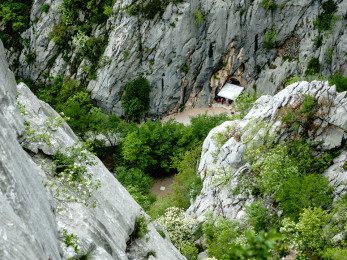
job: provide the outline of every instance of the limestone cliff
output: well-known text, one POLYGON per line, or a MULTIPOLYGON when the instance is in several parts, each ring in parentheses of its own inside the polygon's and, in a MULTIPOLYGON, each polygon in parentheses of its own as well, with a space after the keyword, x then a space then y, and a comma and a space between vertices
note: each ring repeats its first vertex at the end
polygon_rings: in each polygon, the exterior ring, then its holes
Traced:
POLYGON ((90 259, 150 259, 185 259, 168 239, 162 238, 156 230, 156 226, 148 221, 148 233, 141 239, 136 239, 132 234, 135 228, 135 220, 141 216, 148 217, 130 195, 105 167, 100 160, 93 155, 89 154, 95 161, 96 165, 86 165, 87 173, 94 180, 100 180, 101 187, 93 192, 88 200, 93 200, 97 203, 95 208, 64 198, 59 200, 54 187, 42 185, 48 182, 47 166, 52 162, 52 155, 56 153, 58 149, 65 150, 76 142, 77 138, 66 123, 56 125, 52 120, 56 120, 61 117, 47 104, 37 99, 25 84, 16 85, 13 74, 8 68, 4 53, 3 46, 0 41, 0 174, 0 217, 0 259, 66 259, 76 254, 71 246, 67 247, 63 242, 65 237, 62 231, 66 229, 67 233, 76 235, 80 256, 90 252, 90 259), (49 143, 44 137, 38 136, 42 133, 51 135, 49 143), (16 100, 17 94, 21 112, 25 114, 24 119, 17 107, 16 100), (49 126, 50 132, 46 131, 49 126))
MULTIPOLYGON (((263 96, 256 101, 254 107, 242 120, 228 121, 211 130, 203 145, 199 170, 200 176, 204 179, 202 192, 188 210, 188 214, 195 215, 202 221, 206 212, 212 212, 216 216, 221 215, 230 219, 239 219, 245 216, 244 205, 248 205, 258 199, 254 195, 248 194, 246 186, 239 195, 232 192, 247 174, 252 174, 249 166, 244 157, 250 140, 257 140, 261 142, 264 131, 268 131, 266 125, 271 125, 270 132, 279 143, 289 139, 288 128, 282 128, 283 122, 279 116, 282 108, 298 104, 303 94, 308 94, 316 98, 322 106, 317 110, 318 116, 314 124, 318 124, 318 129, 309 131, 307 139, 313 143, 318 144, 321 152, 333 149, 341 151, 340 155, 334 159, 333 163, 323 174, 329 178, 330 185, 334 186, 336 195, 341 195, 347 192, 347 172, 344 166, 347 159, 347 152, 343 147, 346 141, 347 121, 347 101, 346 92, 338 93, 334 87, 329 87, 327 82, 312 81, 314 82, 300 82, 292 84, 274 96, 263 96), (226 142, 220 147, 216 142, 215 137, 216 133, 229 133, 230 133, 226 142), (230 178, 226 185, 222 185, 221 177, 230 173, 230 178)), ((274 202, 269 201, 269 205, 274 202)))
MULTIPOLYGON (((167 5, 163 14, 159 13, 147 20, 143 15, 130 15, 126 11, 126 6, 133 6, 141 2, 134 0, 116 0, 106 26, 93 24, 90 37, 106 37, 104 57, 106 62, 97 66, 97 78, 92 80, 86 79, 85 72, 91 61, 79 58, 76 47, 70 39, 69 48, 61 50, 49 37, 54 25, 62 21, 61 15, 58 11, 63 1, 35 0, 31 9, 30 28, 21 35, 26 41, 23 50, 19 52, 9 47, 7 54, 13 64, 20 64, 16 70, 19 77, 33 79, 36 83, 49 82, 47 75, 54 76, 62 74, 68 77, 86 80, 93 99, 108 113, 123 114, 120 99, 124 85, 128 82, 140 76, 146 76, 152 85, 150 114, 175 112, 180 106, 207 106, 224 83, 234 80, 250 90, 255 89, 262 94, 274 94, 282 85, 284 80, 295 75, 303 75, 310 60, 315 56, 321 65, 320 70, 326 77, 337 71, 346 76, 347 70, 346 62, 347 36, 346 18, 347 2, 339 0, 333 2, 337 8, 331 30, 321 32, 313 25, 322 11, 322 1, 302 0, 287 1, 277 0, 275 6, 265 8, 260 1, 240 0, 233 1, 211 0, 206 1, 194 0, 175 1, 180 3, 167 5), (47 13, 39 10, 44 4, 51 5, 47 13)), ((89 22, 81 11, 79 17, 81 22, 89 22)), ((73 33, 77 32, 75 25, 73 33)))

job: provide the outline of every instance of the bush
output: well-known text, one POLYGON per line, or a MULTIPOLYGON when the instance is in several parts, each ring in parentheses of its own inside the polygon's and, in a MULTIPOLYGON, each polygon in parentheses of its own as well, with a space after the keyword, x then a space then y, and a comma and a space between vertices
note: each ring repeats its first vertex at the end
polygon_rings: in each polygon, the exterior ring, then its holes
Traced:
POLYGON ((196 221, 190 217, 185 215, 183 210, 176 207, 172 207, 167 209, 164 215, 157 219, 157 222, 164 228, 168 231, 169 235, 171 241, 177 249, 181 250, 188 245, 193 247, 193 228, 196 221))
POLYGON ((276 37, 275 39, 276 30, 276 26, 273 26, 272 29, 271 29, 265 33, 264 46, 267 50, 271 50, 275 45, 276 37))
POLYGON ((200 10, 196 10, 195 13, 195 20, 196 26, 200 26, 198 25, 204 20, 204 16, 202 12, 200 10))
POLYGON ((318 58, 312 57, 307 66, 307 68, 305 72, 305 76, 319 74, 319 73, 321 69, 321 64, 319 62, 318 58))
POLYGON ((206 238, 206 242, 208 246, 208 255, 211 257, 215 257, 221 260, 225 253, 229 251, 232 247, 235 242, 237 242, 237 239, 242 237, 240 225, 236 222, 231 220, 219 217, 217 218, 213 218, 212 214, 208 214, 203 224, 203 232, 206 238))
POLYGON ((184 64, 182 67, 182 69, 183 73, 187 74, 189 72, 190 68, 188 64, 184 64))
POLYGON ((278 5, 276 4, 274 0, 262 0, 260 4, 260 7, 261 5, 264 9, 273 11, 277 9, 278 5))
POLYGON ((196 198, 197 195, 199 195, 202 188, 202 181, 197 170, 197 162, 199 161, 201 153, 201 145, 198 145, 188 151, 175 155, 172 159, 172 166, 170 167, 177 169, 178 172, 175 176, 172 186, 173 191, 170 195, 171 200, 175 202, 175 206, 185 209, 187 209, 190 205, 191 200, 196 198))
POLYGON ((65 47, 70 39, 70 35, 69 35, 67 26, 63 23, 58 23, 53 26, 52 30, 49 35, 49 39, 50 39, 58 45, 58 47, 63 48, 65 47))
POLYGON ((257 98, 256 94, 254 94, 252 95, 246 92, 242 92, 237 98, 235 101, 234 106, 236 113, 234 116, 235 119, 240 119, 244 118, 253 107, 255 102, 257 98))
POLYGON ((279 204, 280 209, 282 209, 285 216, 288 216, 294 219, 298 219, 300 213, 302 209, 310 207, 319 207, 326 208, 332 204, 333 200, 333 187, 329 186, 329 182, 328 179, 320 175, 307 175, 305 176, 292 176, 282 184, 281 188, 274 194, 274 197, 279 204))
POLYGON ((245 232, 246 241, 247 239, 246 245, 233 245, 230 250, 227 251, 223 258, 223 259, 227 260, 242 259, 254 259, 261 260, 274 259, 274 252, 277 248, 277 242, 283 237, 275 231, 271 231, 267 233, 263 231, 257 234, 249 230, 245 232))
POLYGON ((124 167, 117 167, 115 170, 115 176, 120 183, 126 188, 130 186, 136 187, 139 191, 145 192, 143 193, 148 193, 152 185, 152 178, 144 173, 144 172, 136 168, 132 168, 128 170, 124 167))
POLYGON ((50 6, 49 4, 45 4, 41 6, 40 10, 45 13, 48 13, 50 6))
POLYGON ((334 24, 334 22, 339 18, 333 15, 337 10, 338 8, 334 1, 333 0, 329 0, 325 2, 322 5, 323 12, 318 16, 316 21, 314 23, 315 28, 317 28, 319 32, 330 30, 331 30, 334 24))
POLYGON ((339 92, 347 91, 347 78, 343 77, 340 73, 335 73, 335 74, 329 77, 329 85, 334 85, 336 86, 336 90, 339 92))
POLYGON ((149 95, 151 91, 151 87, 146 78, 140 78, 135 80, 128 83, 124 88, 125 92, 121 98, 122 106, 130 119, 137 121, 142 117, 143 113, 149 109, 149 95))
POLYGON ((246 204, 245 208, 246 218, 247 216, 248 220, 254 228, 256 232, 259 232, 263 230, 269 230, 269 226, 271 222, 271 217, 269 214, 269 210, 263 205, 261 200, 256 203, 251 203, 248 207, 246 204))

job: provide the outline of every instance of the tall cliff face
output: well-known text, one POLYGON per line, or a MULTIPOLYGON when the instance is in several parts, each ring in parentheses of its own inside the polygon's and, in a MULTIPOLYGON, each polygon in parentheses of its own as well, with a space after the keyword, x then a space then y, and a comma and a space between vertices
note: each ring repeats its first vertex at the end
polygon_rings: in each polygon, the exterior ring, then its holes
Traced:
MULTIPOLYGON (((253 109, 241 120, 228 121, 211 130, 203 145, 199 171, 201 178, 204 179, 202 192, 188 210, 188 214, 197 216, 199 220, 204 219, 205 212, 213 212, 214 216, 222 216, 232 219, 242 219, 245 215, 245 206, 258 200, 257 195, 250 192, 245 184, 238 195, 233 192, 242 180, 254 175, 245 155, 247 150, 254 144, 249 143, 255 141, 255 145, 265 142, 262 136, 268 131, 274 137, 275 143, 283 143, 291 138, 287 128, 283 128, 283 121, 280 115, 282 109, 300 103, 304 94, 312 96, 322 105, 317 111, 318 115, 313 124, 318 126, 317 130, 313 128, 308 132, 306 141, 319 146, 319 153, 324 153, 333 149, 341 152, 334 160, 332 165, 323 172, 324 176, 328 177, 330 185, 335 188, 335 195, 339 196, 347 192, 347 172, 344 166, 347 160, 347 152, 343 147, 347 138, 347 101, 346 92, 337 93, 334 86, 329 87, 327 82, 312 81, 314 82, 300 82, 292 84, 274 96, 264 95, 256 101, 253 109), (221 145, 216 142, 216 136, 219 132, 230 137, 221 145), (229 179, 225 182, 226 174, 229 179)), ((269 205, 274 204, 271 200, 269 205)))
MULTIPOLYGON (((36 0, 31 11, 31 27, 21 35, 28 43, 20 53, 12 49, 7 53, 13 63, 19 58, 18 76, 32 79, 38 83, 47 81, 42 75, 55 76, 61 74, 70 77, 86 80, 93 99, 108 113, 123 114, 120 97, 126 83, 140 76, 145 76, 152 85, 150 114, 165 113, 177 110, 181 106, 205 106, 211 102, 216 92, 227 82, 235 80, 248 89, 257 88, 258 93, 267 94, 274 94, 288 77, 296 75, 304 75, 307 65, 313 57, 317 58, 322 66, 320 71, 326 76, 338 71, 346 77, 347 71, 346 61, 347 37, 346 17, 347 1, 334 1, 338 9, 334 15, 339 18, 333 22, 332 30, 319 32, 314 23, 322 12, 322 2, 308 0, 276 1, 277 8, 265 8, 260 5, 261 1, 231 1, 211 0, 205 1, 191 0, 176 4, 170 3, 163 14, 158 14, 152 19, 145 19, 141 13, 131 16, 125 11, 126 7, 136 5, 139 1, 119 0, 114 4, 112 14, 105 25, 93 25, 90 37, 106 36, 104 57, 106 62, 97 66, 97 78, 92 80, 86 79, 85 72, 92 63, 86 59, 79 59, 76 47, 70 39, 71 48, 62 50, 49 38, 53 25, 61 22, 61 13, 57 11, 64 1, 36 0), (44 14, 40 9, 43 4, 50 4, 49 12, 44 14), (34 61, 27 55, 35 53, 34 61)), ((81 11, 79 15, 82 22, 89 22, 81 11)), ((75 26, 73 33, 78 33, 75 26)))
MULTIPOLYGON (((67 234, 76 234, 80 255, 90 252, 91 259, 143 259, 146 255, 151 259, 185 259, 168 239, 163 239, 156 230, 156 226, 148 221, 148 233, 141 239, 130 235, 134 232, 136 219, 141 216, 148 218, 139 205, 132 199, 130 195, 106 168, 98 158, 91 154, 87 155, 95 161, 96 165, 86 165, 86 174, 92 176, 92 180, 100 180, 100 188, 93 192, 88 200, 96 201, 96 207, 87 207, 84 203, 74 202, 66 196, 61 198, 57 193, 55 187, 48 186, 44 187, 44 183, 50 183, 49 166, 53 159, 52 155, 59 150, 63 151, 76 144, 77 138, 66 123, 56 124, 60 117, 49 105, 37 99, 25 84, 18 85, 18 90, 12 73, 8 68, 2 44, 0 41, 0 126, 0 198, 1 202, 0 213, 0 259, 66 259, 75 255, 75 251, 60 240, 66 240, 62 231, 66 228, 67 234), (17 91, 21 112, 25 112, 24 119, 17 107, 16 102, 17 91), (39 134, 50 135, 49 142, 39 134), (155 252, 155 256, 147 255, 150 251, 155 252), (24 120, 26 128, 24 132, 24 120)), ((58 185, 65 180, 58 177, 58 185)))

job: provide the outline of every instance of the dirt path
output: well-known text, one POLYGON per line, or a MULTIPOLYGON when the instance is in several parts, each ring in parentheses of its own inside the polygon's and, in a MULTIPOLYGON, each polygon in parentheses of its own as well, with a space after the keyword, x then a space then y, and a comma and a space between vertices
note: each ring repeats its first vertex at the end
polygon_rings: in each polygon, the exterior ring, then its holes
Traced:
POLYGON ((186 125, 190 124, 190 117, 196 116, 200 114, 204 114, 206 111, 208 115, 216 115, 224 113, 230 113, 231 106, 228 106, 219 104, 215 104, 211 107, 201 108, 194 108, 186 109, 182 112, 172 114, 168 116, 164 117, 162 121, 165 122, 172 118, 176 120, 178 122, 182 123, 186 125))
POLYGON ((174 175, 163 178, 160 178, 154 179, 154 183, 151 189, 150 188, 150 193, 157 195, 161 197, 162 197, 172 192, 172 190, 169 186, 173 183, 174 175))

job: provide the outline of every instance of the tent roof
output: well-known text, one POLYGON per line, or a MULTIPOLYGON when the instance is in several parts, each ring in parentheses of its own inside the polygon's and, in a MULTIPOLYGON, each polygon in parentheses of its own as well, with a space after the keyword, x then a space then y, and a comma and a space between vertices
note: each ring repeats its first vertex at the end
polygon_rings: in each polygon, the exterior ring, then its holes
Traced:
POLYGON ((229 99, 234 100, 239 96, 244 89, 244 87, 241 87, 233 84, 227 83, 226 83, 219 93, 217 95, 221 97, 229 99))

